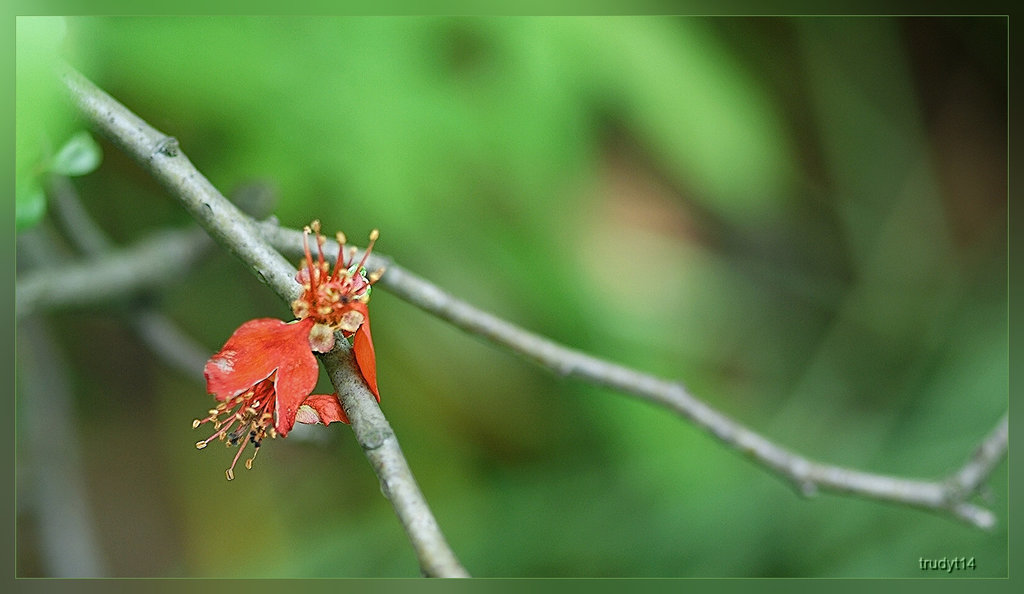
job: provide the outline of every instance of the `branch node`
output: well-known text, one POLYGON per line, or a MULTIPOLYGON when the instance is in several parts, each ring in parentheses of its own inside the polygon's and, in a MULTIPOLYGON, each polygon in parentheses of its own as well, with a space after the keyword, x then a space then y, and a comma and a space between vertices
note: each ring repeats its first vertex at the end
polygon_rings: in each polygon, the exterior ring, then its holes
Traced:
POLYGON ((375 450, 383 446, 389 436, 388 432, 380 428, 373 428, 366 433, 360 440, 360 444, 364 450, 369 451, 375 450))
POLYGON ((180 146, 179 142, 174 136, 166 136, 156 143, 149 157, 151 161, 157 154, 162 154, 168 157, 174 157, 178 155, 180 146))
POLYGON ((819 492, 817 485, 813 482, 809 480, 801 480, 797 482, 797 488, 799 495, 805 498, 812 498, 817 496, 819 492))

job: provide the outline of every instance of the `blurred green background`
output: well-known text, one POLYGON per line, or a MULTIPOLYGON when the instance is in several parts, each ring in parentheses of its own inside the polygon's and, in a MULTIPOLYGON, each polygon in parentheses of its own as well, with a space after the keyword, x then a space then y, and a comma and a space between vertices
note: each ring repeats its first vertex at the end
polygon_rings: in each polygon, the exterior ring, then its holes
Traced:
MULTIPOLYGON (((81 127, 47 84, 43 57, 50 47, 151 124, 178 138, 189 159, 225 194, 256 186, 276 197, 270 209, 286 226, 300 227, 316 217, 363 246, 369 229, 380 228, 379 252, 481 308, 575 348, 686 384, 697 396, 783 445, 820 460, 882 473, 937 479, 959 466, 1007 407, 1006 176, 1006 20, 997 18, 210 18, 73 18, 19 23, 19 190, 53 148, 81 127)), ((990 534, 928 512, 829 494, 803 500, 787 485, 672 414, 615 393, 556 377, 377 290, 371 305, 383 407, 438 521, 463 564, 475 576, 922 576, 918 558, 975 557, 978 566, 955 577, 1006 576, 1006 464, 999 465, 984 496, 1001 521, 990 534)), ((212 404, 202 383, 152 353, 126 320, 140 304, 164 313, 210 355, 247 319, 291 313, 232 256, 215 249, 190 273, 157 292, 25 319, 18 327, 18 575, 63 575, 55 554, 82 573, 115 576, 359 577, 418 575, 414 553, 347 426, 316 427, 270 443, 251 470, 223 480, 233 451, 197 450, 190 423, 212 404), (76 497, 68 508, 47 497, 39 468, 60 466, 76 497), (25 402, 40 373, 65 381, 68 397, 25 402)), ((89 214, 116 243, 127 246, 160 229, 186 227, 190 218, 134 163, 102 139, 103 164, 72 182, 89 214)), ((19 198, 20 241, 46 233, 57 252, 62 231, 29 191, 19 198)), ((33 268, 19 242, 19 276, 33 268)))

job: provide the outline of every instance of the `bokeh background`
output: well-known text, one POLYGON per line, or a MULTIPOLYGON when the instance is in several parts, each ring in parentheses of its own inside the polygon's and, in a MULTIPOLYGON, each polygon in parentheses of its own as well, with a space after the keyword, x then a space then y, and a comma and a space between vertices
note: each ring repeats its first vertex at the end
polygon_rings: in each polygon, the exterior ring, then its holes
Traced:
MULTIPOLYGON (((50 47, 151 124, 178 138, 189 159, 226 195, 262 195, 262 209, 294 228, 317 218, 363 245, 370 228, 380 228, 379 251, 473 304, 565 344, 685 384, 702 399, 779 443, 822 461, 883 473, 937 479, 959 466, 1007 408, 1006 18, 362 18, 74 18, 19 25, 19 80, 38 74, 26 48, 50 47)), ((372 305, 382 404, 445 535, 465 566, 476 576, 924 576, 918 558, 974 557, 977 566, 954 577, 1006 576, 1007 479, 1001 463, 983 496, 1001 520, 990 534, 929 512, 828 494, 809 499, 669 412, 593 386, 560 379, 377 290, 372 305)), ((130 320, 141 308, 165 316, 208 357, 244 320, 290 316, 289 309, 228 254, 213 248, 193 270, 143 294, 24 317, 18 324, 17 428, 17 574, 23 576, 377 577, 418 575, 414 554, 348 427, 317 427, 268 444, 251 470, 223 479, 233 451, 192 447, 202 436, 190 424, 211 405, 201 380, 149 349, 130 320)), ((127 246, 163 229, 188 227, 188 215, 135 164, 102 139, 103 162, 95 172, 70 181, 86 210, 114 243, 127 246)), ((19 276, 38 264, 28 249, 42 237, 54 261, 75 257, 60 224, 40 210, 19 231, 19 276)), ((19 119, 19 162, 81 128, 63 102, 31 99, 48 140, 29 146, 19 119)))

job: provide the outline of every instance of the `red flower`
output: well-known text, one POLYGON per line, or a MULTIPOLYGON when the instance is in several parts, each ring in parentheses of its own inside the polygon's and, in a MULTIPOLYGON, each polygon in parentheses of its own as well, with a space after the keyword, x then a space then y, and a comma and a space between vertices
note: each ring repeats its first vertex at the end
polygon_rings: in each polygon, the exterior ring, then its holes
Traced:
MULTIPOLYGON (((360 370, 369 387, 379 401, 379 393, 376 380, 376 366, 367 306, 371 291, 371 285, 377 281, 383 273, 383 268, 367 276, 364 264, 378 236, 376 229, 371 232, 369 245, 361 260, 353 265, 356 248, 351 248, 346 260, 345 253, 346 237, 340 232, 336 234, 339 252, 333 275, 329 271, 329 263, 325 261, 322 249, 325 239, 319 232, 319 221, 314 221, 311 226, 316 235, 318 253, 315 262, 308 245, 308 241, 304 241, 305 259, 306 266, 297 271, 296 279, 304 288, 303 295, 292 303, 293 313, 300 319, 310 317, 316 319, 319 324, 311 330, 310 341, 313 349, 323 353, 329 351, 334 346, 334 331, 341 330, 345 337, 355 336, 353 347, 360 370)), ((310 228, 305 228, 306 237, 310 232, 310 228)))
POLYGON ((305 231, 305 265, 295 276, 305 290, 291 305, 298 320, 289 323, 269 318, 253 319, 238 328, 220 351, 207 362, 204 370, 208 392, 221 402, 203 419, 193 421, 193 428, 210 421, 217 431, 207 439, 197 442, 196 447, 201 449, 217 438, 240 448, 226 474, 229 481, 234 477, 233 469, 249 442, 256 450, 246 464, 249 469, 265 437, 285 437, 296 422, 313 423, 349 422, 336 395, 309 395, 316 384, 319 370, 313 351, 328 352, 334 345, 334 332, 340 330, 345 337, 354 336, 354 350, 360 370, 369 387, 379 401, 376 379, 376 367, 367 307, 371 286, 384 271, 379 270, 367 277, 363 266, 377 236, 376 229, 371 233, 369 246, 362 260, 353 266, 355 247, 345 259, 345 237, 338 233, 339 255, 333 274, 321 251, 325 240, 319 233, 319 222, 315 221, 305 231), (316 232, 318 255, 315 262, 308 245, 308 234, 316 232))

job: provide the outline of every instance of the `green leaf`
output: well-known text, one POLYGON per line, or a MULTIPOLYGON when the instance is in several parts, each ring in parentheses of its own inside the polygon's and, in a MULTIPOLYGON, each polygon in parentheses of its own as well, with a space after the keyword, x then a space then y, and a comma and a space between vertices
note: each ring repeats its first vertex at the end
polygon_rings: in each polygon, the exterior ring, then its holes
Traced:
POLYGON ((16 230, 21 231, 33 227, 41 220, 46 208, 46 200, 44 191, 35 177, 28 177, 18 180, 17 184, 15 204, 15 214, 16 230))
POLYGON ((47 141, 49 137, 63 138, 72 130, 70 109, 63 97, 55 71, 58 49, 65 35, 65 20, 61 17, 17 17, 16 29, 17 33, 15 117, 16 128, 15 141, 16 184, 15 203, 16 230, 21 231, 37 224, 45 212, 45 195, 41 185, 40 174, 44 171, 47 161, 44 156, 49 154, 47 141))
POLYGON ((99 145, 88 132, 83 130, 72 136, 63 146, 53 158, 50 169, 56 174, 71 176, 81 176, 92 172, 98 167, 102 159, 102 152, 99 145))

